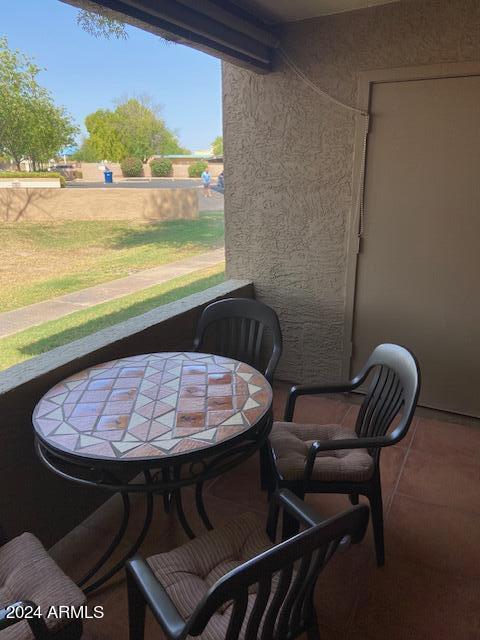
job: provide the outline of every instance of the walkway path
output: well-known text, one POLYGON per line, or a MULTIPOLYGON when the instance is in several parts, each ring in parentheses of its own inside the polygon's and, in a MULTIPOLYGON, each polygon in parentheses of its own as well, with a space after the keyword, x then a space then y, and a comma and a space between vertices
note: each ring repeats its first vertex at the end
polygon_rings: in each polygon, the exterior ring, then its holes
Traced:
POLYGON ((0 314, 0 338, 4 337, 87 308, 166 282, 172 279, 198 271, 215 265, 224 261, 224 248, 214 250, 185 259, 138 272, 127 277, 107 282, 75 292, 0 314))

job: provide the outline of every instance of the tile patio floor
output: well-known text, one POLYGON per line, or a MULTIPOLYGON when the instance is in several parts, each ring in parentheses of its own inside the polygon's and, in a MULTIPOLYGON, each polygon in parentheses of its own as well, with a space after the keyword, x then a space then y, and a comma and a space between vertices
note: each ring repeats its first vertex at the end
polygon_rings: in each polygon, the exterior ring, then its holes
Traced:
MULTIPOLYGON (((375 564, 371 526, 363 543, 334 558, 318 581, 316 603, 323 640, 479 640, 480 631, 480 425, 451 423, 417 415, 406 439, 398 445, 384 451, 381 464, 385 506, 386 566, 378 570, 375 564)), ((102 545, 106 546, 118 521, 119 501, 115 497, 52 549, 52 555, 74 579, 93 563, 102 545)), ((242 510, 266 511, 265 496, 259 491, 257 461, 252 460, 211 483, 206 492, 206 504, 215 526, 242 510)), ((122 574, 89 599, 91 605, 104 605, 105 619, 85 623, 85 637, 94 640, 128 640, 126 592, 122 574)), ((296 420, 353 425, 358 406, 347 401, 308 397, 299 401, 296 420)), ((177 546, 186 540, 174 514, 163 514, 161 499, 157 499, 155 519, 141 552, 146 556, 177 546)), ((349 507, 346 496, 308 496, 319 512, 327 516, 349 507)), ((284 405, 286 385, 277 385, 275 392, 275 413, 280 418, 284 405)), ((186 493, 184 501, 187 513, 197 532, 202 530, 193 510, 192 493, 186 493)), ((151 640, 164 637, 148 616, 146 639, 151 640)), ((135 504, 133 523, 127 534, 131 537, 142 518, 142 504, 135 504)))

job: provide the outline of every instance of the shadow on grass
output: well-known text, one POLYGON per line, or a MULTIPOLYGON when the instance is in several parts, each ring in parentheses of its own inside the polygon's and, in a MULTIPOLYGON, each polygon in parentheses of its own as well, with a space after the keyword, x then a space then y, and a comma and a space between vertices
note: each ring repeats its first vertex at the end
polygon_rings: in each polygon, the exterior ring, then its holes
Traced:
POLYGON ((189 244, 193 244, 210 248, 217 244, 221 244, 224 236, 224 221, 223 212, 202 212, 197 220, 170 220, 150 223, 141 229, 123 229, 112 241, 111 248, 122 249, 152 244, 173 247, 183 247, 189 244))
MULTIPOLYGON (((61 346, 123 321, 140 315, 161 306, 214 286, 224 280, 224 273, 219 273, 198 280, 192 283, 171 290, 141 301, 133 303, 129 306, 86 321, 79 325, 41 338, 19 348, 20 353, 30 356, 35 356, 46 352, 56 347, 61 346)), ((67 320, 73 316, 67 316, 64 320, 67 320)), ((78 313, 86 313, 84 310, 78 313)))

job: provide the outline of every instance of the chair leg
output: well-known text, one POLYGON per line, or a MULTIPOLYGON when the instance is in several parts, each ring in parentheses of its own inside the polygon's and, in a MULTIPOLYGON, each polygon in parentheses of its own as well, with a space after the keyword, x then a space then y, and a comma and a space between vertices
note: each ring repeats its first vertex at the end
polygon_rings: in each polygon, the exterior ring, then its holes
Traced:
POLYGON ((352 505, 358 505, 359 503, 359 494, 349 494, 349 498, 352 505))
POLYGON ((260 473, 260 486, 262 490, 267 490, 269 495, 272 493, 275 487, 275 483, 272 466, 271 452, 270 445, 267 443, 261 447, 259 451, 260 473))
POLYGON ((127 569, 127 583, 128 601, 129 623, 129 640, 144 640, 145 615, 146 611, 146 602, 137 585, 133 577, 127 569))
POLYGON ((318 628, 315 624, 315 627, 310 627, 307 631, 307 640, 321 640, 318 628))
POLYGON ((315 609, 312 623, 310 627, 308 628, 306 632, 307 636, 307 640, 321 640, 320 634, 318 626, 317 615, 316 617, 315 609))
POLYGON ((377 566, 380 567, 384 566, 385 562, 384 541, 383 507, 381 488, 379 482, 367 496, 370 503, 372 522, 374 534, 375 548, 376 552, 377 566))
MULTIPOLYGON (((298 520, 283 510, 282 517, 282 540, 284 541, 292 537, 298 533, 300 528, 300 524, 298 520)), ((303 489, 288 487, 299 499, 304 500, 305 495, 305 491, 303 489)))

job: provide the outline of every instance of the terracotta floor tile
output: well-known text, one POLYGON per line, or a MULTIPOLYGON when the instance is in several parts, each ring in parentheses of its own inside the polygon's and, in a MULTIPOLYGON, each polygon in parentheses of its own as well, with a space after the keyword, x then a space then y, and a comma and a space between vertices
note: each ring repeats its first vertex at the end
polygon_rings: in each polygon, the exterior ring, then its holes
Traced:
POLYGON ((258 456, 253 456, 238 468, 234 469, 227 473, 216 479, 210 484, 206 493, 210 496, 222 499, 226 501, 231 501, 245 509, 253 508, 258 511, 262 511, 266 513, 267 507, 267 502, 266 493, 259 490, 260 476, 260 472, 258 456))
POLYGON ((348 509, 352 506, 347 495, 337 494, 309 494, 305 497, 308 504, 313 506, 320 516, 327 518, 331 517, 348 509))
POLYGON ((399 476, 407 456, 407 450, 398 445, 393 445, 382 450, 380 460, 380 469, 382 488, 382 493, 386 495, 392 492, 396 486, 399 476))
POLYGON ((480 464, 480 427, 471 425, 456 424, 424 418, 419 418, 413 445, 414 449, 440 455, 446 460, 462 464, 462 459, 469 459, 473 463, 480 464))
MULTIPOLYGON (((108 536, 102 537, 99 532, 80 525, 52 547, 49 551, 50 554, 66 574, 74 580, 79 580, 95 564, 112 539, 108 536)), ((107 570, 120 560, 125 553, 129 548, 128 543, 121 543, 117 550, 107 564, 105 568, 107 570)), ((110 584, 114 584, 122 580, 122 575, 119 574, 112 579, 110 584)))
POLYGON ((459 575, 446 577, 443 573, 429 568, 415 561, 411 561, 390 551, 385 568, 372 571, 365 576, 365 581, 360 590, 352 626, 360 635, 364 633, 374 640, 469 640, 479 637, 480 631, 480 587, 478 578, 469 578, 459 575))
POLYGON ((472 464, 469 458, 458 459, 456 463, 446 460, 442 456, 411 449, 408 455, 398 487, 398 493, 416 498, 424 502, 480 514, 480 465, 472 464))
MULTIPOLYGON (((336 555, 320 575, 317 584, 315 594, 315 605, 321 631, 324 626, 337 632, 339 637, 347 637, 347 633, 351 627, 358 594, 364 580, 365 573, 371 563, 371 550, 368 544, 364 543, 352 546, 348 551, 336 555)), ((331 635, 332 639, 338 636, 331 635)))
POLYGON ((388 520, 386 524, 386 536, 389 548, 396 554, 407 557, 411 561, 426 565, 432 569, 472 578, 480 576, 480 554, 479 550, 480 532, 480 518, 475 514, 424 503, 406 496, 396 495, 393 500, 388 520))

